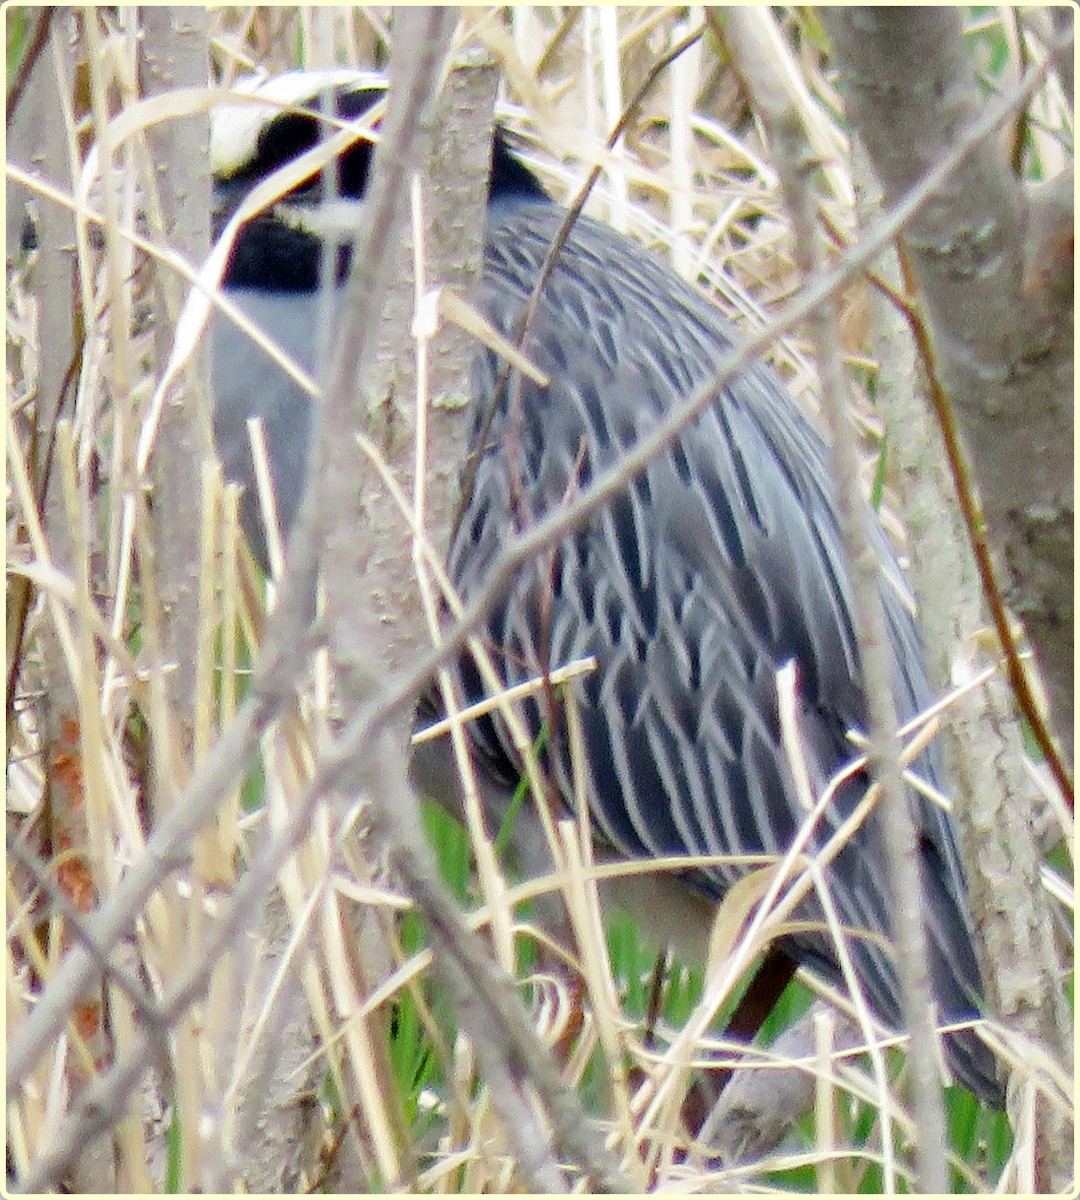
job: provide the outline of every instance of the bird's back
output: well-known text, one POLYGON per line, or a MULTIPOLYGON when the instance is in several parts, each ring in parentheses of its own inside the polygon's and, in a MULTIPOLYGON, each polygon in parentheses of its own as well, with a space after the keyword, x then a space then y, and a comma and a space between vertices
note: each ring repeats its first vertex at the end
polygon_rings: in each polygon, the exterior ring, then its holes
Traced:
MULTIPOLYGON (((508 684, 527 679, 571 658, 593 654, 598 670, 578 684, 593 825, 623 854, 783 854, 804 818, 780 743, 775 675, 787 661, 797 664, 801 728, 816 789, 853 754, 845 730, 865 725, 857 654, 826 460, 820 440, 770 370, 754 364, 619 496, 516 581, 489 621, 489 642, 508 684)), ((658 258, 603 226, 584 219, 575 227, 544 292, 526 351, 552 382, 498 391, 502 362, 479 351, 474 376, 475 473, 451 551, 451 574, 466 597, 476 593, 509 533, 562 505, 712 376, 733 337, 720 313, 658 258)), ((281 526, 288 532, 305 482, 311 422, 309 397, 226 319, 213 321, 217 445, 229 477, 247 483, 241 519, 265 567, 267 558, 245 422, 249 415, 263 416, 281 526)), ((317 238, 268 212, 243 231, 224 282, 232 298, 311 372, 324 313, 317 287, 322 252, 317 238)), ((481 304, 493 321, 512 337, 564 215, 497 137, 481 304)), ((949 1017, 973 1012, 980 994, 956 853, 946 816, 918 800, 938 1001, 949 1017)), ((873 816, 827 873, 844 924, 878 937, 851 941, 858 972, 882 1018, 899 1022, 895 975, 880 936, 890 928, 879 840, 873 816)), ((874 532, 884 572, 898 582, 882 587, 890 630, 896 702, 904 718, 930 701, 922 653, 893 557, 879 528, 874 532)), ((473 726, 473 738, 495 782, 513 779, 518 767, 503 729, 491 720, 473 726)), ((991 1095, 989 1057, 968 1038, 954 1046, 953 1061, 961 1077, 991 1095)), ((746 870, 731 863, 689 873, 694 888, 715 900, 746 870)), ((795 938, 797 954, 835 977, 837 956, 827 935, 804 933, 795 938)), ((548 764, 564 796, 574 795, 566 741, 557 722, 548 764)), ((862 794, 862 783, 841 791, 811 845, 824 842, 862 794)), ((224 213, 258 174, 258 164, 242 177, 220 183, 224 213)), ((361 143, 344 180, 360 198, 369 150, 361 143)), ((525 716, 535 738, 548 717, 541 702, 525 702, 525 716)), ((473 699, 483 690, 467 661, 461 671, 473 699)), ((932 751, 917 765, 933 782, 939 779, 932 751)), ((364 91, 344 97, 355 114, 371 102, 364 91)))
MULTIPOLYGON (((489 621, 487 639, 507 683, 521 682, 577 657, 594 655, 598 669, 576 685, 593 825, 614 848, 630 856, 680 854, 783 855, 804 818, 780 740, 775 671, 789 661, 796 663, 800 726, 816 791, 855 754, 845 730, 866 725, 847 583, 824 446, 771 371, 757 362, 613 501, 517 578, 489 621)), ((474 396, 478 462, 450 557, 451 574, 465 598, 475 594, 508 536, 571 499, 695 389, 710 381, 733 336, 721 314, 658 259, 602 225, 583 219, 572 234, 545 289, 525 352, 552 382, 498 389, 502 363, 490 352, 477 357, 474 396)), ((948 818, 926 800, 917 800, 936 994, 945 1016, 971 1016, 981 996, 958 859, 948 818)), ((879 1015, 896 1025, 900 1018, 896 976, 886 947, 890 909, 876 819, 872 814, 825 876, 845 926, 871 933, 849 939, 859 974, 879 1015)), ((486 314, 512 337, 564 213, 549 202, 509 201, 492 205, 482 298, 486 314)), ((897 585, 882 583, 894 660, 894 692, 901 719, 911 717, 930 701, 921 644, 897 585)), ((985 1094, 996 1095, 991 1057, 972 1034, 949 1047, 958 1076, 985 1094)), ((519 765, 498 719, 478 723, 473 734, 490 771, 510 779, 519 765)), ((837 954, 828 933, 802 933, 791 939, 798 956, 837 978, 837 954)), ((837 794, 810 845, 822 845, 862 797, 863 777, 837 794)), ((749 868, 734 864, 694 870, 689 881, 715 899, 749 868)), ((568 740, 562 735, 546 758, 564 797, 574 796, 568 740)), ((535 737, 549 715, 544 697, 523 704, 527 724, 535 737)), ((899 582, 899 570, 879 528, 874 531, 883 572, 899 582)), ((940 784, 935 750, 916 765, 931 782, 940 784)), ((482 691, 475 671, 465 663, 462 676, 471 699, 482 691)), ((820 906, 810 901, 801 915, 820 920, 820 906)))

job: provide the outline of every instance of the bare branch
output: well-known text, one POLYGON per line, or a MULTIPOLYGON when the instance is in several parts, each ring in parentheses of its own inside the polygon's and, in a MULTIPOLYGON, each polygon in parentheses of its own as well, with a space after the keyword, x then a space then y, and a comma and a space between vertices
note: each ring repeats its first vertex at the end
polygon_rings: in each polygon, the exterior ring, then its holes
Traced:
MULTIPOLYGON (((728 368, 715 386, 688 400, 650 441, 636 448, 626 465, 602 479, 596 488, 507 548, 484 596, 471 606, 463 623, 451 629, 443 647, 420 655, 410 670, 381 684, 362 706, 320 766, 317 778, 298 803, 287 830, 264 845, 224 909, 223 924, 204 948, 206 960, 189 970, 168 994, 173 1003, 187 1003, 205 987, 207 972, 245 922, 251 920, 276 873, 310 826, 316 801, 332 789, 344 787, 350 765, 380 743, 372 740, 382 729, 400 730, 410 717, 413 697, 441 664, 460 651, 468 633, 475 630, 495 595, 521 564, 559 538, 612 496, 654 454, 667 444, 776 333, 801 318, 875 256, 918 205, 918 196, 895 216, 876 224, 862 247, 799 297, 782 322, 775 323, 726 363, 728 368)), ((235 782, 256 744, 306 667, 313 639, 302 631, 306 628, 313 571, 305 577, 298 587, 286 587, 276 633, 272 632, 252 693, 179 800, 176 812, 168 815, 151 838, 144 858, 139 858, 87 927, 101 953, 109 953, 130 929, 147 900, 168 874, 190 860, 191 838, 235 782)), ((93 959, 77 947, 68 954, 28 1018, 14 1031, 8 1076, 16 1087, 63 1024, 75 996, 94 970, 93 959)), ((103 1079, 95 1097, 101 1102, 137 1079, 151 1057, 145 1047, 103 1079)), ((1003 116, 1015 96, 989 108, 979 119, 983 132, 1003 116)), ((290 556, 290 572, 295 572, 306 545, 298 539, 290 556)), ((964 135, 954 153, 958 157, 973 143, 964 135)), ((588 1140, 589 1128, 582 1122, 577 1133, 588 1140)), ((306 543, 314 556, 315 538, 306 543)))
MULTIPOLYGON (((156 778, 155 804, 171 803, 170 792, 184 773, 170 757, 179 751, 182 760, 190 757, 200 631, 199 600, 201 571, 199 481, 202 462, 212 456, 208 394, 208 360, 205 353, 195 352, 183 379, 165 405, 152 459, 154 551, 162 608, 162 653, 170 668, 167 687, 171 721, 179 721, 178 736, 169 737, 168 725, 155 731, 156 778)), ((208 252, 211 198, 208 119, 204 113, 168 122, 148 131, 154 174, 147 182, 148 206, 167 242, 195 264, 204 261, 208 252)), ((164 6, 148 8, 142 13, 142 83, 148 98, 180 87, 208 87, 208 14, 204 9, 164 6)), ((182 298, 180 281, 164 270, 155 273, 155 337, 158 365, 168 362, 171 339, 182 298)))
MULTIPOLYGON (((1064 970, 1055 947, 1052 902, 1039 882, 1043 849, 1035 834, 1030 783, 1024 770, 1024 751, 1020 723, 1007 681, 997 673, 981 689, 961 695, 944 712, 944 739, 980 966, 991 1013, 1039 1038, 1067 1063, 1072 1047, 1072 1020, 1060 983, 1064 970)), ((976 568, 956 502, 953 485, 922 385, 927 364, 918 364, 905 326, 892 304, 874 296, 872 340, 879 363, 877 399, 887 413, 890 449, 903 497, 912 566, 911 577, 917 593, 932 679, 942 691, 980 669, 979 633, 987 625, 976 568)), ((878 267, 879 274, 898 291, 902 288, 896 256, 888 255, 878 267)), ((867 179, 862 189, 868 213, 878 210, 880 195, 876 181, 867 179)))
MULTIPOLYGON (((1072 299, 1054 291, 1038 296, 1024 290, 1025 197, 1000 145, 988 138, 966 157, 911 224, 905 238, 928 311, 944 379, 979 482, 988 530, 1004 567, 1009 605, 1025 622, 1046 679, 1057 733, 1072 758, 1073 644, 1072 299)), ((950 152, 960 131, 968 128, 985 106, 961 33, 959 9, 867 9, 823 11, 842 65, 850 116, 866 145, 889 202, 894 203, 950 152)))
MULTIPOLYGON (((776 318, 722 359, 715 380, 672 411, 614 467, 602 473, 570 503, 541 520, 509 544, 490 574, 487 586, 467 608, 439 648, 424 655, 409 672, 388 682, 387 690, 357 713, 342 732, 340 754, 347 759, 373 731, 410 713, 412 700, 441 667, 461 653, 517 570, 581 524, 623 488, 653 458, 659 454, 778 336, 789 331, 876 259, 904 227, 918 207, 970 148, 1001 122, 1039 81, 1040 72, 1031 72, 1017 89, 990 106, 959 138, 950 152, 898 206, 869 225, 861 242, 839 258, 836 266, 808 285, 776 318)), ((94 938, 105 953, 116 945, 162 877, 186 863, 193 831, 212 814, 220 796, 235 784, 241 770, 302 670, 313 642, 312 635, 279 637, 270 630, 250 694, 178 801, 178 815, 170 814, 147 843, 147 855, 156 865, 142 869, 136 864, 92 921, 94 938)), ((38 1006, 10 1042, 7 1075, 9 1089, 17 1087, 44 1046, 57 1034, 89 966, 75 950, 51 982, 49 1008, 38 1006)), ((284 586, 272 621, 290 633, 308 626, 313 572, 296 587, 284 586)), ((323 788, 338 786, 340 763, 336 754, 324 763, 323 788)), ((311 540, 296 538, 286 576, 300 577, 296 564, 311 540)))
POLYGON ((1067 103, 1071 109, 1074 102, 1074 66, 1071 42, 1075 35, 1075 11, 1072 5, 1052 5, 1049 10, 1054 30, 1060 39, 1068 44, 1059 58, 1059 72, 1067 103))
MULTIPOLYGON (((765 1069, 756 1069, 753 1061, 742 1065, 724 1089, 697 1137, 703 1154, 719 1156, 725 1163, 733 1165, 762 1157, 776 1148, 813 1104, 816 1082, 812 1071, 795 1066, 778 1071, 773 1065, 774 1059, 811 1057, 815 1050, 815 1021, 823 1015, 824 1006, 819 1002, 779 1037, 770 1048, 769 1063, 765 1069)), ((860 1045, 864 1039, 855 1022, 841 1018, 833 1034, 832 1049, 840 1052, 860 1045)))
MULTIPOLYGON (((878 808, 890 895, 895 898, 892 929, 903 1014, 910 1037, 909 1063, 917 1122, 918 1187, 925 1193, 943 1193, 949 1189, 944 1153, 945 1127, 939 1079, 928 949, 921 901, 923 894, 915 824, 902 778, 898 737, 898 720, 893 699, 891 650, 880 591, 880 568, 870 540, 870 515, 861 492, 859 454, 849 419, 836 304, 832 301, 817 308, 809 320, 816 346, 822 405, 830 430, 831 453, 840 522, 852 587, 853 611, 869 718, 869 758, 882 793, 878 808)), ((818 235, 817 201, 810 179, 816 159, 797 113, 789 103, 753 11, 732 10, 725 14, 723 33, 768 130, 791 218, 798 260, 805 280, 820 274, 824 260, 818 235)))

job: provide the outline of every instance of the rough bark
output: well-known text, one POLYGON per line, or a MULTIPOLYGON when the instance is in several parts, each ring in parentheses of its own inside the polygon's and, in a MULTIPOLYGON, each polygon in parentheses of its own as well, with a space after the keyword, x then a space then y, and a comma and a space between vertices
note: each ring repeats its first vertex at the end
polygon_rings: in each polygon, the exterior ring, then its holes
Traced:
MULTIPOLYGON (((944 380, 975 472, 991 543, 997 554, 1010 607, 1024 621, 1046 681, 1056 732, 1071 759, 1073 730, 1073 529, 1072 290, 1025 281, 1025 240, 1030 208, 999 139, 987 139, 963 162, 908 227, 903 241, 910 252, 944 380)), ((985 106, 961 32, 961 13, 953 8, 822 10, 843 72, 843 90, 851 119, 867 148, 889 205, 896 202, 952 145, 985 106)), ((1071 241, 1066 262, 1052 274, 1071 278, 1071 241)))
MULTIPOLYGON (((318 517, 314 533, 321 544, 328 641, 338 703, 345 712, 358 711, 429 648, 432 638, 422 597, 408 516, 356 444, 359 430, 374 444, 410 502, 423 488, 422 531, 441 558, 446 552, 466 447, 466 407, 474 346, 461 332, 444 326, 430 343, 427 382, 417 368, 418 347, 410 324, 415 312, 414 234, 409 234, 411 205, 386 206, 386 153, 429 162, 434 185, 423 189, 422 253, 425 291, 443 285, 462 290, 479 276, 485 196, 482 184, 490 152, 490 129, 476 114, 492 112, 494 78, 487 73, 460 91, 436 128, 435 113, 408 64, 432 53, 422 18, 406 20, 403 13, 397 18, 388 112, 367 200, 366 236, 358 249, 325 389, 325 427, 317 456, 318 517), (451 177, 472 184, 451 186, 451 177), (426 439, 416 447, 426 423, 426 439)), ((490 1004, 518 1006, 469 973, 470 942, 442 891, 421 831, 416 798, 406 783, 406 745, 411 722, 404 718, 381 733, 369 757, 350 765, 348 794, 363 794, 371 803, 373 831, 433 930, 440 970, 451 987, 462 1028, 468 1032, 524 1179, 542 1191, 565 1187, 548 1137, 511 1064, 515 1055, 489 1017, 490 1004)), ((304 514, 291 545, 304 534, 304 514)), ((500 1007, 505 1021, 516 1015, 500 1007)))
MULTIPOLYGON (((1073 1023, 1062 985, 1065 970, 1055 945, 1053 904, 1040 883, 1041 860, 1031 789, 1021 761, 1025 753, 1014 697, 1000 672, 976 690, 959 697, 944 713, 944 740, 981 970, 987 987, 988 1013, 1050 1046, 1063 1064, 1072 1063, 1073 1023)), ((909 537, 912 579, 919 602, 932 679, 941 694, 988 666, 978 649, 978 634, 987 624, 980 583, 943 452, 927 404, 922 374, 901 317, 883 297, 874 295, 873 344, 879 363, 877 398, 886 414, 891 458, 897 473, 909 537)), ((898 266, 887 258, 878 271, 890 285, 901 290, 898 266)))
MULTIPOLYGON (((171 757, 178 750, 184 760, 190 755, 200 627, 199 618, 201 491, 199 483, 203 461, 212 457, 208 396, 208 361, 205 353, 195 352, 180 387, 174 388, 164 407, 152 460, 154 557, 161 609, 162 657, 170 667, 165 681, 171 716, 177 723, 173 745, 158 747, 156 788, 159 803, 168 803, 181 775, 171 757)), ((150 131, 148 139, 153 162, 154 218, 160 215, 161 227, 153 232, 195 264, 200 264, 208 253, 211 200, 208 117, 205 113, 163 123, 150 131)), ((142 13, 141 76, 145 97, 184 87, 207 87, 209 14, 202 8, 164 6, 145 8, 142 13)), ((155 347, 159 370, 166 364, 184 289, 167 271, 157 270, 154 281, 155 347)))
MULTIPOLYGON (((1072 293, 1053 258, 1043 279, 1032 275, 1033 243, 1041 240, 1054 255, 1063 206, 1055 184, 1033 202, 1011 174, 1000 139, 986 139, 912 221, 903 236, 933 336, 936 359, 963 432, 1011 607, 1024 619, 1048 684, 1057 732, 1072 755, 1072 293)), ((1041 858, 1020 766, 1021 745, 1011 696, 999 677, 961 700, 948 713, 951 778, 990 1013, 1050 1048, 1064 1064, 1071 1063, 1072 1025, 1053 936, 1054 919, 1039 877, 1041 858)), ((873 10, 831 12, 826 17, 844 72, 841 85, 888 202, 894 202, 940 158, 983 107, 955 10, 873 10)), ((921 493, 911 527, 913 555, 935 680, 943 688, 974 670, 973 635, 986 624, 967 541, 948 497, 951 488, 938 437, 930 434, 918 398, 910 352, 883 342, 882 395, 908 498, 921 493)), ((1062 1187, 1070 1175, 1068 1120, 1049 1104, 1040 1116, 1044 1181, 1062 1187)))
MULTIPOLYGON (((51 562, 86 594, 89 590, 91 545, 86 480, 77 478, 74 443, 58 435, 58 424, 65 422, 70 436, 81 357, 82 318, 73 219, 56 205, 41 205, 36 230, 39 257, 34 286, 40 304, 39 341, 44 348, 37 391, 35 485, 40 499, 51 562)), ((95 712, 88 710, 86 687, 80 688, 80 665, 67 659, 63 643, 76 644, 82 670, 86 670, 87 634, 76 618, 66 621, 56 605, 43 628, 42 748, 47 762, 44 858, 52 871, 59 855, 66 859, 57 879, 77 912, 87 913, 106 886, 100 824, 94 821, 95 806, 88 804, 84 753, 91 753, 95 712)), ((73 13, 54 12, 47 47, 29 103, 38 134, 31 163, 47 179, 71 187, 68 133, 59 96, 71 96, 80 44, 78 21, 73 13)), ((83 990, 74 1017, 94 1060, 105 1060, 110 1052, 103 1024, 102 992, 95 972, 83 990)), ((107 1146, 85 1147, 73 1165, 71 1178, 77 1190, 113 1190, 117 1181, 107 1146)), ((79 1055, 69 1052, 68 1083, 74 1093, 79 1094, 92 1079, 79 1055)), ((48 1090, 45 1077, 39 1078, 43 1094, 48 1090)))

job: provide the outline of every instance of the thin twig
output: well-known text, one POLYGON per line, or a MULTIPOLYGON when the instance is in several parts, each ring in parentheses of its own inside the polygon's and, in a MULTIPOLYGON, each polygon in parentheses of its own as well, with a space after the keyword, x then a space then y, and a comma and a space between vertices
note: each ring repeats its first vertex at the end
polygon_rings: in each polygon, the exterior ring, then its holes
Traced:
POLYGON ((926 321, 918 303, 909 256, 902 241, 898 247, 908 298, 901 310, 908 322, 912 337, 927 375, 929 394, 941 435, 965 528, 977 567, 983 592, 1005 661, 1010 683, 1017 701, 1070 813, 1074 812, 1074 785, 1032 691, 1028 673, 1021 660, 1020 651, 991 556, 986 527, 974 491, 971 475, 947 392, 942 383, 940 369, 926 321))
MULTIPOLYGON (((7 95, 6 124, 9 129, 22 99, 32 73, 43 51, 48 38, 53 8, 49 6, 41 9, 33 34, 26 47, 15 78, 7 95)), ((12 16, 9 12, 9 23, 12 16)))
MULTIPOLYGON (((833 268, 808 284, 780 315, 719 361, 716 378, 670 412, 660 424, 562 510, 549 516, 511 542, 495 563, 482 592, 468 605, 437 651, 429 652, 353 716, 322 764, 306 798, 311 801, 339 783, 343 760, 359 752, 374 732, 408 712, 414 696, 441 667, 457 658, 518 570, 605 505, 676 438, 776 338, 792 329, 818 306, 843 289, 885 249, 960 160, 1001 123, 1042 81, 1049 67, 1045 64, 1029 72, 1017 87, 986 107, 951 150, 901 202, 869 225, 860 244, 840 257, 833 268)), ((102 953, 109 953, 127 933, 151 894, 170 873, 186 864, 194 831, 213 813, 221 797, 235 785, 258 742, 291 693, 317 640, 307 621, 310 591, 303 590, 315 577, 296 570, 306 543, 296 542, 288 574, 300 579, 300 586, 285 587, 270 623, 290 636, 269 632, 251 690, 166 819, 148 840, 145 857, 134 864, 88 924, 102 953), (287 616, 290 603, 300 610, 302 619, 287 616)), ((31 1015, 10 1037, 7 1070, 8 1095, 21 1086, 43 1049, 59 1034, 78 995, 95 968, 89 957, 77 947, 66 956, 31 1015)))

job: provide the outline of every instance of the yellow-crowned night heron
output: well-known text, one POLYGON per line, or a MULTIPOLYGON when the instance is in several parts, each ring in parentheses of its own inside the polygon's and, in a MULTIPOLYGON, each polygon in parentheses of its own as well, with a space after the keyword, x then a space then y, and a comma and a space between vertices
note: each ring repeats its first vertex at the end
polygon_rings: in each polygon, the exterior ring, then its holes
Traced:
MULTIPOLYGON (((866 722, 849 592, 824 446, 772 371, 759 361, 597 516, 561 541, 550 560, 520 573, 489 619, 486 638, 507 684, 523 682, 564 661, 592 654, 599 668, 576 685, 592 826, 604 843, 626 857, 784 854, 804 819, 780 736, 775 673, 788 661, 797 664, 800 723, 816 792, 854 753, 845 732, 866 722)), ((736 337, 715 306, 638 245, 593 220, 580 219, 570 235, 541 299, 524 351, 552 382, 500 388, 503 363, 492 351, 478 350, 473 377, 474 471, 448 561, 453 580, 466 600, 476 594, 515 527, 551 511, 609 467, 677 403, 710 379, 736 337)), ((252 482, 245 418, 258 413, 265 421, 279 513, 286 531, 298 507, 308 447, 310 402, 258 349, 220 316, 213 328, 217 442, 230 477, 252 482)), ((233 299, 303 365, 313 368, 318 337, 321 247, 316 236, 269 213, 248 224, 238 243, 224 284, 233 299)), ((564 213, 496 137, 483 278, 477 301, 489 319, 512 339, 564 213)), ((934 990, 943 1018, 974 1016, 982 993, 950 817, 915 794, 934 990)), ((879 827, 872 814, 824 872, 842 920, 856 935, 849 940, 858 978, 879 1017, 895 1027, 900 1020, 895 970, 886 946, 895 898, 885 889, 879 827)), ((931 701, 919 635, 896 585, 899 569, 880 529, 875 534, 893 655, 895 699, 904 719, 931 701)), ((313 117, 274 113, 218 188, 222 204, 319 136, 313 117)), ((491 792, 514 788, 521 768, 499 717, 473 723, 471 738, 491 792)), ((992 1057, 974 1033, 947 1037, 947 1056, 957 1078, 995 1104, 1002 1100, 992 1057)), ((835 982, 841 973, 830 935, 809 928, 784 942, 791 955, 835 982)), ((747 868, 718 864, 686 872, 686 892, 717 902, 747 868)), ((820 847, 851 812, 867 786, 862 774, 839 789, 810 843, 820 847)), ((574 794, 568 739, 557 736, 545 751, 544 765, 568 806, 574 794)), ((382 84, 366 76, 349 86, 337 77, 339 115, 356 115, 369 107, 382 84)), ((340 170, 343 192, 361 194, 370 147, 360 143, 340 170)), ((321 85, 289 77, 277 97, 314 104, 321 85)), ((544 696, 521 705, 526 727, 536 737, 548 716, 544 696)), ((266 559, 257 505, 247 497, 244 522, 256 552, 266 559)), ((470 701, 483 693, 477 669, 465 659, 458 670, 470 701)), ((915 766, 934 785, 942 780, 937 751, 931 747, 915 766)), ((821 925, 821 907, 811 898, 798 915, 821 925)))

